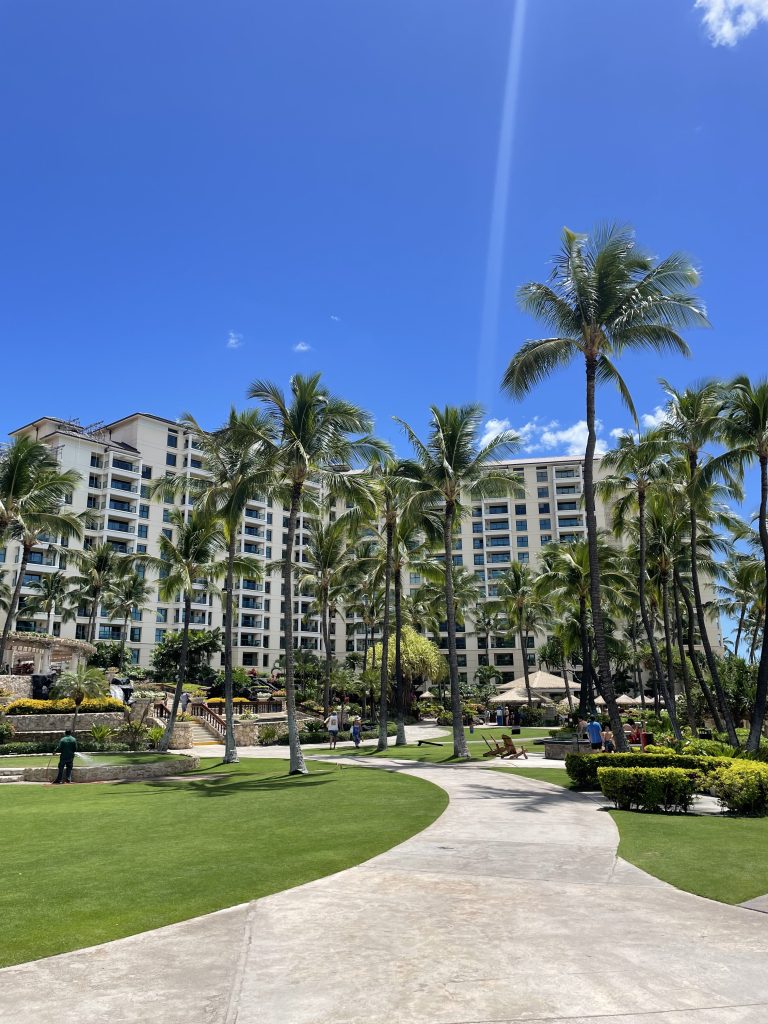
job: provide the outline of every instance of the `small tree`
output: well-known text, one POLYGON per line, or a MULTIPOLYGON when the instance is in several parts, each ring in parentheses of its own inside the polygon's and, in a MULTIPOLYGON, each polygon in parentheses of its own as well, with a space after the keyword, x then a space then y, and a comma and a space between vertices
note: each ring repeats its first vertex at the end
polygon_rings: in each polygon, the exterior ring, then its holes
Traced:
POLYGON ((108 691, 108 685, 106 677, 103 671, 96 668, 79 665, 76 670, 62 673, 53 688, 53 695, 58 698, 69 698, 74 701, 75 709, 72 725, 72 733, 76 736, 77 721, 80 707, 85 699, 105 696, 108 691))

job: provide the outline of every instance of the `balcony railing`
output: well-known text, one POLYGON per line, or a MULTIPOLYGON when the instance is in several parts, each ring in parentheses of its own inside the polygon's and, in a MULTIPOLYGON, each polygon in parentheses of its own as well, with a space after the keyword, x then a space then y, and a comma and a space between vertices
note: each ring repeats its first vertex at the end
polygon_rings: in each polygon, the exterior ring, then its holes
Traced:
POLYGON ((138 494, 138 485, 129 483, 129 482, 120 480, 112 479, 110 483, 110 489, 134 494, 138 494))

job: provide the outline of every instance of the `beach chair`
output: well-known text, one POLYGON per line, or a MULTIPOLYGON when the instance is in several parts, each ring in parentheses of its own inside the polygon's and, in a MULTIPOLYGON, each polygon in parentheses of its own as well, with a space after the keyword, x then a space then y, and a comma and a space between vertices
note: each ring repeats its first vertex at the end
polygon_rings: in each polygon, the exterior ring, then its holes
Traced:
POLYGON ((504 745, 500 744, 496 741, 490 742, 486 736, 483 737, 485 743, 488 748, 487 752, 483 752, 483 757, 495 757, 497 756, 502 757, 506 753, 506 749, 504 745))
POLYGON ((506 735, 502 735, 502 739, 505 751, 501 756, 506 759, 527 759, 528 757, 527 753, 524 747, 522 746, 518 749, 515 745, 510 736, 506 735))

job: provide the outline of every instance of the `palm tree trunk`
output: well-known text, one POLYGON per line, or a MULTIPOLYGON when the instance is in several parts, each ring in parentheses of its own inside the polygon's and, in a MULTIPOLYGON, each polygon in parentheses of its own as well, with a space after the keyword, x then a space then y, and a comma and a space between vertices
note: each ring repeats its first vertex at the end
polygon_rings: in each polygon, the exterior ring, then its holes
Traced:
POLYGON ((71 730, 73 736, 76 740, 76 733, 78 716, 79 714, 80 704, 76 700, 75 704, 75 708, 71 730))
POLYGON ((127 656, 128 623, 130 615, 126 615, 123 622, 121 649, 121 664, 120 669, 122 673, 126 664, 127 656))
POLYGON ((699 726, 693 701, 690 677, 685 649, 678 589, 673 576, 673 602, 675 614, 675 632, 681 665, 682 682, 685 696, 688 724, 695 735, 699 726))
POLYGON ((594 356, 588 356, 586 360, 586 409, 588 433, 584 465, 584 484, 586 519, 590 574, 590 596, 595 649, 597 654, 600 688, 606 704, 617 751, 628 751, 629 747, 623 728, 612 679, 608 654, 601 601, 600 571, 598 547, 594 484, 594 456, 596 444, 595 413, 595 386, 597 362, 594 356))
POLYGON ((665 695, 665 699, 672 729, 675 739, 682 740, 682 734, 677 717, 675 702, 673 656, 672 647, 671 624, 669 608, 668 581, 668 573, 664 572, 661 579, 662 591, 662 601, 664 628, 665 649, 667 668, 665 695))
POLYGON ((405 702, 404 683, 402 673, 402 654, 401 650, 402 630, 402 585, 401 570, 399 566, 394 572, 395 624, 395 665, 397 725, 396 746, 400 746, 406 743, 404 718, 405 708, 405 702))
POLYGON ((394 524, 387 521, 386 528, 385 570, 384 583, 385 590, 384 601, 384 618, 382 626, 382 649, 380 665, 380 693, 379 732, 377 750, 381 751, 387 749, 388 743, 387 727, 388 723, 388 702, 389 670, 388 645, 390 633, 390 595, 393 561, 394 531, 394 524))
POLYGON ((452 545, 455 508, 451 502, 446 502, 443 520, 443 533, 444 547, 446 615, 448 639, 448 657, 452 714, 452 723, 454 743, 454 757, 469 759, 469 754, 465 737, 460 693, 459 688, 456 636, 456 624, 452 569, 452 545))
MULTIPOLYGON (((330 690, 332 661, 329 636, 330 632, 329 627, 329 608, 326 596, 324 593, 321 602, 321 626, 324 654, 324 686, 323 697, 324 717, 328 716, 330 712, 330 690)), ((343 705, 342 707, 341 719, 343 719, 343 705)), ((343 726, 343 720, 340 720, 340 726, 343 726)))
POLYGON ((234 563, 236 555, 237 524, 228 523, 228 533, 227 569, 225 584, 224 673, 225 724, 225 749, 223 763, 238 763, 239 759, 236 746, 234 724, 233 651, 233 627, 234 603, 233 599, 234 577, 234 563))
MULTIPOLYGON (((701 640, 707 664, 717 697, 729 742, 735 749, 739 747, 732 715, 721 683, 717 666, 708 636, 699 580, 697 558, 698 524, 695 503, 692 499, 689 503, 691 578, 694 602, 701 640)), ((690 479, 692 484, 696 478, 697 468, 697 457, 692 451, 689 456, 690 479)))
POLYGON ((747 750, 753 752, 758 751, 764 723, 768 693, 768 525, 765 518, 768 513, 768 459, 761 454, 760 466, 761 493, 759 515, 759 534, 763 552, 766 575, 766 594, 761 655, 758 668, 755 704, 747 742, 747 750))
POLYGON ((363 657, 362 670, 363 674, 367 669, 368 649, 368 626, 364 622, 364 646, 363 657))
POLYGON ((583 596, 579 598, 579 628, 581 645, 582 665, 582 674, 579 705, 579 715, 584 720, 591 709, 591 703, 590 699, 591 691, 589 642, 586 618, 586 600, 583 596))
POLYGON ((46 633, 51 636, 53 632, 53 625, 55 614, 55 605, 52 601, 47 610, 46 629, 46 633))
POLYGON ((5 622, 2 635, 0 639, 0 670, 2 669, 8 638, 19 604, 21 591, 31 549, 24 545, 22 548, 22 554, 19 566, 17 581, 7 610, 5 622))
POLYGON ((747 609, 747 605, 745 601, 741 605, 734 645, 734 656, 738 658, 738 654, 741 640, 747 609))
POLYGON ((718 707, 710 688, 705 679, 699 662, 698 653, 695 646, 695 625, 694 612, 690 594, 675 569, 674 574, 675 580, 686 607, 688 653, 698 683, 703 693, 717 732, 723 732, 723 726, 718 707))
MULTIPOLYGON (((675 710, 673 706, 673 698, 669 691, 651 618, 647 607, 646 590, 647 575, 646 562, 647 558, 646 550, 645 502, 646 496, 643 490, 638 489, 638 523, 639 555, 638 585, 639 603, 642 621, 651 650, 657 682, 657 686, 661 689, 668 712, 671 706, 670 719, 673 723, 673 731, 677 739, 681 739, 676 721, 675 710)), ((654 710, 658 717, 659 710, 658 705, 654 710)), ((672 661, 668 659, 668 667, 672 661)))
POLYGON ((99 586, 94 588, 92 595, 92 602, 89 615, 88 628, 88 639, 91 644, 95 643, 96 631, 96 622, 100 603, 101 587, 99 586))
POLYGON ((528 707, 532 709, 532 698, 530 686, 529 673, 527 654, 527 647, 523 632, 521 621, 518 626, 518 635, 522 651, 523 669, 528 707))
POLYGON ((294 676, 295 653, 293 643, 293 550, 296 525, 302 494, 302 482, 298 480, 293 482, 283 572, 285 615, 285 679, 290 757, 289 774, 308 774, 299 741, 294 676))
POLYGON ((171 710, 164 734, 158 746, 159 751, 167 752, 170 746, 184 684, 186 680, 187 670, 191 613, 191 604, 192 596, 191 592, 184 592, 184 603, 182 637, 180 651, 178 676, 173 698, 171 710))
POLYGON ((561 665, 567 700, 569 708, 569 713, 573 716, 574 705, 573 704, 573 699, 569 683, 568 673, 566 660, 564 654, 561 665))

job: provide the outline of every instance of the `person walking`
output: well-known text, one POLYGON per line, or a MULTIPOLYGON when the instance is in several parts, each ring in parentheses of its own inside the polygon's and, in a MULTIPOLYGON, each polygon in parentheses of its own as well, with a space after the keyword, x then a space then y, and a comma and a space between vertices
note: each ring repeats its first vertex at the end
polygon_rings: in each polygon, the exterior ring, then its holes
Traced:
POLYGON ((602 738, 603 750, 609 753, 615 751, 614 735, 609 725, 606 725, 601 734, 602 738))
POLYGON ((75 737, 70 730, 66 730, 64 735, 60 740, 56 748, 59 755, 58 774, 53 784, 71 784, 74 758, 77 748, 77 742, 75 737))
POLYGON ((587 734, 591 745, 591 750, 601 750, 603 745, 602 730, 593 713, 590 718, 590 720, 586 727, 587 734))
POLYGON ((359 748, 362 737, 362 724, 359 716, 354 718, 351 730, 351 737, 356 748, 359 748))
POLYGON ((330 749, 335 749, 338 740, 339 724, 339 717, 336 711, 332 710, 324 722, 328 731, 330 749))
POLYGON ((182 713, 186 713, 190 700, 190 695, 187 691, 182 692, 180 701, 182 713))

